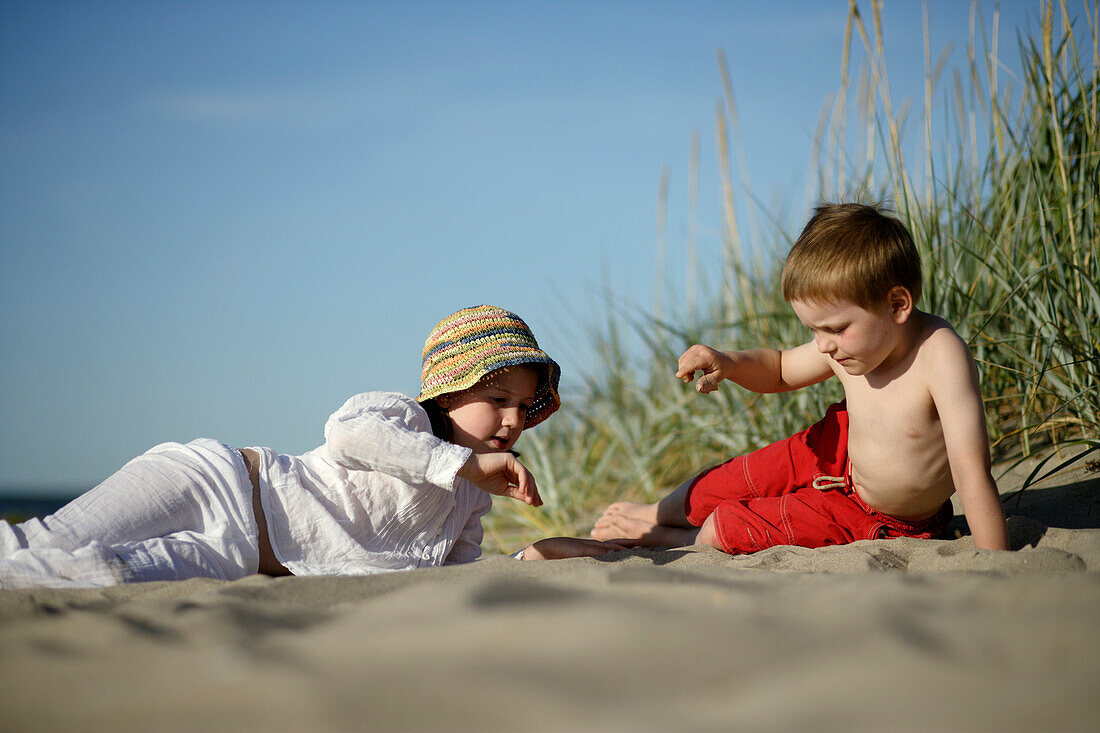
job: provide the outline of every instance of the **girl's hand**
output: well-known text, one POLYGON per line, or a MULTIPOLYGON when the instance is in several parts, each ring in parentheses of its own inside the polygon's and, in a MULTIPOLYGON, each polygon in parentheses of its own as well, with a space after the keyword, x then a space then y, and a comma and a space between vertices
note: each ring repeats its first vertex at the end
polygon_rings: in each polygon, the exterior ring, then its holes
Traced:
POLYGON ((704 395, 717 389, 721 381, 726 378, 730 364, 730 357, 724 353, 707 346, 697 344, 685 351, 679 358, 676 376, 684 382, 690 384, 695 378, 695 371, 703 372, 696 384, 696 390, 704 395))
POLYGON ((533 476, 528 470, 513 454, 505 452, 494 452, 481 454, 473 453, 457 474, 470 481, 483 490, 495 495, 510 497, 536 507, 543 505, 533 476))
POLYGON ((522 560, 548 560, 578 557, 599 556, 628 548, 615 542, 606 542, 588 539, 568 537, 555 537, 540 540, 525 548, 522 556, 522 560))

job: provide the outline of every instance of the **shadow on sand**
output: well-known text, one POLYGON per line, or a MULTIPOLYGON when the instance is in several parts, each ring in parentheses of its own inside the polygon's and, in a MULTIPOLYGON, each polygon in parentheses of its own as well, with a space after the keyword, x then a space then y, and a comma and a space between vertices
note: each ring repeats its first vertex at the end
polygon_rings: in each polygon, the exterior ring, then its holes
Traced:
MULTIPOLYGON (((1009 521, 1010 537, 1013 550, 1029 545, 1034 546, 1043 536, 1048 528, 1077 529, 1100 529, 1100 478, 1088 478, 1060 485, 1020 490, 1002 495, 1002 505, 1009 521)), ((969 534, 964 517, 958 512, 949 525, 945 533, 946 537, 957 537, 969 534)))

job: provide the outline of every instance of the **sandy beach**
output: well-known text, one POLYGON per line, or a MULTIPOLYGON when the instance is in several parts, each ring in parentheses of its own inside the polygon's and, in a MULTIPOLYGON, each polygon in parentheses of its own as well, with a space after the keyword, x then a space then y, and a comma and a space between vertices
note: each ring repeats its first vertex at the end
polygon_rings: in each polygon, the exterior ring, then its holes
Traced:
MULTIPOLYGON (((518 731, 837 730, 1094 731, 1100 724, 1100 478, 1080 465, 1007 502, 1014 553, 977 552, 967 535, 948 541, 878 541, 814 550, 784 547, 737 558, 703 547, 616 553, 603 558, 527 563, 492 555, 472 565, 358 578, 323 577, 143 584, 109 589, 0 591, 0 725, 3 731, 484 730, 518 731)), ((1006 494, 1019 484, 1019 473, 1000 482, 1006 494)))

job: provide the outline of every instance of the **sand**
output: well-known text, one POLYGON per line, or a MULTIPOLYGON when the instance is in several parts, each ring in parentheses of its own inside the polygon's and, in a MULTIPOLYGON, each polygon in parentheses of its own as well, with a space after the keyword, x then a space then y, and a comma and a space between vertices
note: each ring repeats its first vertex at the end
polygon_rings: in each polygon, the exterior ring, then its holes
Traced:
POLYGON ((362 730, 519 731, 848 731, 852 730, 1089 731, 1100 729, 1100 480, 1080 466, 1007 503, 1014 553, 977 552, 968 536, 948 541, 878 541, 814 550, 784 547, 736 558, 702 547, 626 551, 601 558, 525 563, 494 555, 471 565, 360 578, 322 577, 142 584, 109 589, 0 591, 0 731, 329 731, 362 730))

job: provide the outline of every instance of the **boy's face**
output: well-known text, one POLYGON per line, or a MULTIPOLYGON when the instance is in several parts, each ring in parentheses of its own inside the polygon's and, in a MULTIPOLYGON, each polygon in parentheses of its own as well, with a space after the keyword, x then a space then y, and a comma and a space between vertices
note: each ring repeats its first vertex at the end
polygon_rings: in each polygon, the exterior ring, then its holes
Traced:
POLYGON ((899 346, 900 333, 899 327, 906 319, 908 311, 901 318, 893 303, 887 302, 879 310, 871 311, 847 301, 822 302, 793 300, 790 304, 801 322, 812 330, 818 349, 851 375, 867 375, 882 366, 891 363, 899 346))
POLYGON ((454 443, 471 449, 477 454, 510 450, 523 430, 527 413, 536 396, 539 380, 538 373, 533 369, 522 366, 497 370, 483 378, 474 386, 461 392, 442 395, 435 400, 445 411, 451 423, 454 443))

